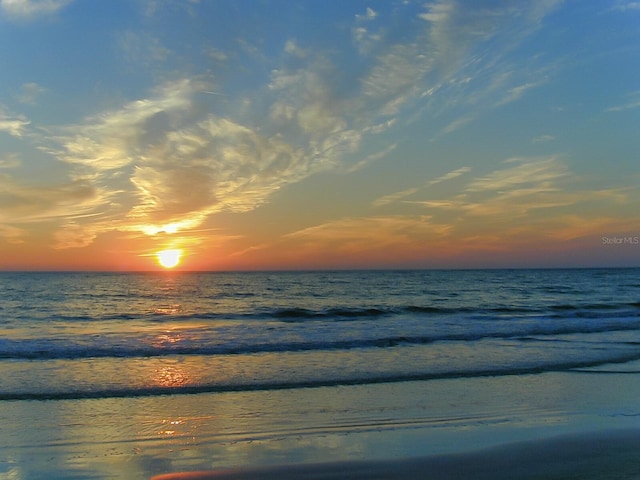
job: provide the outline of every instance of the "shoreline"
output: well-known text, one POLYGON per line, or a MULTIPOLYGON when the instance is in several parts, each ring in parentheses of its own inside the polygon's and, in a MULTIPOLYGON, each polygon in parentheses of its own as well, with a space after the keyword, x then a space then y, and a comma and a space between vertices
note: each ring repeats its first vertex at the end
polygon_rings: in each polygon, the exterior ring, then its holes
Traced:
POLYGON ((209 471, 172 473, 154 476, 151 480, 293 480, 306 479, 325 480, 342 478, 359 479, 422 479, 455 480, 467 479, 482 480, 504 480, 516 478, 523 480, 563 479, 600 480, 640 478, 640 458, 637 454, 640 449, 640 429, 626 429, 557 436, 537 440, 521 441, 469 452, 384 461, 354 461, 271 466, 256 468, 222 469, 209 471))
MULTIPOLYGON (((582 468, 586 474, 574 478, 600 480, 640 478, 638 454, 640 447, 640 376, 602 371, 597 374, 560 372, 518 376, 424 381, 288 390, 215 393, 154 397, 1 402, 0 419, 5 426, 0 448, 0 477, 64 479, 71 478, 157 480, 204 480, 203 471, 211 478, 248 479, 415 478, 493 480, 557 480, 573 478, 565 473, 582 468)), ((630 372, 637 371, 638 363, 627 366, 630 372)))

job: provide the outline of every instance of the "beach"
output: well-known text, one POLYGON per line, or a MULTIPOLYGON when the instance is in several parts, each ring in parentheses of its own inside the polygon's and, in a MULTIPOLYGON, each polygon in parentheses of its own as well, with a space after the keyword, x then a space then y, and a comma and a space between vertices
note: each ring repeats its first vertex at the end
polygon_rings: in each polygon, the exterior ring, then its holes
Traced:
MULTIPOLYGON (((289 390, 219 393, 138 398, 13 402, 3 403, 2 478, 119 478, 142 479, 178 472, 218 471, 216 478, 589 478, 607 479, 636 478, 640 462, 636 454, 640 435, 640 383, 635 374, 546 373, 538 375, 439 380, 342 387, 325 387, 289 390), (35 427, 11 431, 11 425, 26 425, 28 420, 35 427)), ((163 478, 209 478, 176 476, 163 478)))
POLYGON ((343 462, 273 467, 221 470, 205 472, 189 472, 155 476, 152 480, 161 480, 262 479, 266 480, 287 478, 291 480, 314 479, 339 479, 343 478, 360 479, 434 479, 451 480, 456 479, 501 480, 516 478, 531 480, 565 479, 602 480, 639 478, 640 474, 637 452, 640 447, 639 430, 630 430, 557 437, 550 439, 516 443, 471 453, 443 455, 403 460, 361 462, 343 462))
POLYGON ((1 274, 0 287, 4 307, 0 343, 0 479, 148 479, 164 475, 214 475, 218 478, 594 478, 607 479, 637 478, 636 452, 640 429, 640 313, 638 269, 591 270, 310 272, 194 274, 1 274))

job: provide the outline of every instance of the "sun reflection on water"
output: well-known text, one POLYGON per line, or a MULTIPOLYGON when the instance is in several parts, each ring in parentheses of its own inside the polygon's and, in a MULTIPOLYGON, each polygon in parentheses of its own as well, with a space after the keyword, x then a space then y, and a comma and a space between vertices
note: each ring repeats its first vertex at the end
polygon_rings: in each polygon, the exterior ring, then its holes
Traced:
POLYGON ((154 308, 153 313, 160 315, 174 315, 180 313, 182 309, 182 304, 170 304, 168 305, 162 305, 154 308))
POLYGON ((161 347, 169 345, 174 345, 178 343, 182 340, 182 335, 178 333, 174 333, 170 331, 166 332, 158 335, 153 342, 153 346, 157 347, 161 347))
POLYGON ((167 388, 174 388, 183 386, 189 382, 189 376, 185 370, 176 366, 164 366, 155 370, 151 378, 152 382, 157 386, 167 388))
POLYGON ((174 436, 177 432, 176 428, 180 425, 186 423, 182 420, 162 420, 162 424, 167 427, 157 433, 160 435, 167 436, 174 436))

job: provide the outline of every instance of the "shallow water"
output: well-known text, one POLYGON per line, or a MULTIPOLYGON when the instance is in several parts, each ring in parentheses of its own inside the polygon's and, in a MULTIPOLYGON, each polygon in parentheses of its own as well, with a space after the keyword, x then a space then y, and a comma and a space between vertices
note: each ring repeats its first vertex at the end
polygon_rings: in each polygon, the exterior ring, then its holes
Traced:
POLYGON ((4 428, 0 441, 0 478, 145 478, 167 472, 216 468, 417 457, 458 452, 560 434, 640 427, 640 270, 613 270, 410 272, 329 272, 214 274, 0 274, 0 367, 0 421, 4 428))
POLYGON ((0 399, 52 399, 130 397, 162 394, 274 389, 492 375, 507 375, 564 370, 640 360, 640 269, 621 270, 576 270, 349 272, 143 274, 25 273, 0 275, 0 295, 3 300, 0 312, 0 363, 3 372, 0 399))

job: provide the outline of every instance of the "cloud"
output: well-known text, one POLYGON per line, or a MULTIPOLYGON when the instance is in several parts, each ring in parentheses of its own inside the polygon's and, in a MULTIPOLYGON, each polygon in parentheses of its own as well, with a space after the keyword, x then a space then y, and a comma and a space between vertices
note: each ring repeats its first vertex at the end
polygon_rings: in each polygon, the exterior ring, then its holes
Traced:
MULTIPOLYGON (((103 197, 104 203, 98 210, 104 217, 113 219, 82 237, 88 239, 106 230, 135 231, 152 235, 162 232, 173 233, 199 228, 211 215, 221 212, 247 212, 264 204, 275 191, 320 171, 341 166, 344 156, 356 151, 367 128, 357 131, 348 127, 348 117, 332 105, 333 100, 320 71, 305 70, 293 72, 274 72, 269 90, 277 93, 268 115, 282 127, 272 133, 202 110, 193 99, 208 87, 194 79, 182 79, 159 86, 147 98, 126 103, 120 108, 87 118, 84 123, 61 128, 48 140, 53 143, 48 152, 71 166, 73 178, 90 180, 95 185, 111 189, 117 201, 103 197), (287 96, 280 96, 280 91, 286 91, 287 96)), ((365 160, 375 158, 371 153, 365 160)))
POLYGON ((354 42, 360 53, 370 59, 361 78, 362 104, 366 103, 369 117, 397 118, 403 110, 413 110, 415 114, 404 117, 407 123, 419 118, 427 109, 431 118, 437 119, 444 113, 455 112, 457 119, 436 129, 440 132, 435 137, 452 133, 476 118, 483 109, 491 109, 519 99, 528 91, 545 83, 550 73, 549 68, 536 70, 534 61, 525 66, 517 64, 509 52, 527 37, 538 29, 543 18, 557 7, 559 2, 555 0, 525 4, 498 2, 477 4, 452 0, 441 0, 425 4, 422 12, 417 14, 417 22, 407 22, 402 37, 395 37, 389 32, 376 32, 377 38, 385 37, 386 42, 375 41, 371 32, 367 14, 359 16, 352 32, 354 42), (402 38, 403 41, 393 42, 393 38, 402 38), (487 42, 491 42, 491 48, 486 48, 487 42))
POLYGON ((610 112, 617 112, 640 108, 640 92, 634 92, 628 95, 629 99, 626 103, 609 108, 605 111, 610 112))
MULTIPOLYGON (((300 230, 286 237, 300 241, 301 249, 318 252, 328 258, 341 253, 356 256, 360 252, 378 253, 385 252, 384 258, 394 258, 400 262, 409 251, 414 262, 416 258, 430 259, 430 252, 437 251, 439 259, 448 256, 454 258, 480 251, 509 252, 521 250, 544 249, 541 245, 559 244, 608 232, 628 231, 640 222, 633 214, 637 209, 637 188, 594 190, 590 189, 568 188, 569 169, 557 156, 512 158, 505 161, 503 167, 469 181, 447 198, 419 200, 403 200, 403 204, 424 210, 428 215, 400 215, 345 218, 300 230)), ((420 189, 412 188, 379 198, 372 205, 381 206, 418 193, 420 189)), ((469 170, 465 167, 439 177, 436 181, 458 177, 469 170)))
POLYGON ((0 7, 9 17, 18 18, 30 18, 43 15, 52 14, 63 8, 72 2, 74 0, 0 0, 0 7))
POLYGON ((378 16, 378 13, 372 9, 368 7, 367 6, 366 12, 363 14, 356 14, 356 20, 359 21, 370 21, 374 19, 378 16))
POLYGON ((9 224, 25 224, 50 220, 56 218, 78 216, 91 212, 103 203, 107 194, 98 190, 89 181, 75 181, 54 185, 28 185, 6 174, 0 174, 0 202, 3 206, 0 216, 0 223, 9 224))
POLYGON ((361 253, 373 250, 378 250, 393 246, 395 248, 405 245, 415 245, 416 241, 424 241, 428 238, 438 238, 447 235, 448 228, 444 226, 433 224, 428 216, 398 216, 348 217, 311 227, 288 234, 283 239, 294 239, 302 249, 313 248, 319 248, 332 251, 361 253))
POLYGON ((12 136, 17 137, 21 137, 24 135, 25 129, 31 122, 27 120, 24 116, 20 115, 12 115, 3 110, 0 105, 0 132, 5 132, 12 136))
POLYGON ((372 206, 378 207, 394 203, 399 200, 405 198, 414 194, 420 190, 417 188, 410 188, 405 190, 404 190, 383 196, 377 199, 372 202, 372 206))
POLYGON ((544 82, 539 81, 537 82, 531 82, 516 86, 509 89, 506 94, 502 99, 497 102, 496 106, 501 106, 515 101, 519 99, 529 90, 535 88, 539 86, 544 82))
POLYGON ((570 169, 556 156, 544 157, 512 158, 503 162, 508 166, 469 181, 462 189, 448 198, 444 198, 410 201, 405 203, 426 209, 432 214, 433 220, 449 224, 453 235, 464 235, 468 232, 481 232, 492 229, 514 231, 525 228, 540 229, 540 233, 551 235, 559 229, 559 219, 571 214, 580 216, 586 223, 593 217, 604 218, 614 205, 616 211, 621 212, 624 206, 631 211, 633 192, 625 189, 609 189, 599 190, 567 188, 566 182, 571 176, 570 169))
POLYGON ((553 181, 568 175, 568 168, 555 156, 530 159, 514 158, 506 160, 505 163, 519 163, 516 166, 498 170, 473 181, 468 185, 466 190, 470 192, 475 192, 492 190, 496 191, 500 190, 509 189, 529 184, 538 184, 553 181))
POLYGON ((18 154, 14 153, 9 153, 0 158, 0 169, 6 169, 15 168, 19 167, 22 163, 18 154))
POLYGON ((0 224, 0 238, 3 238, 7 243, 16 244, 24 243, 23 239, 27 234, 26 230, 16 227, 12 225, 6 225, 0 224))
POLYGON ((209 58, 213 59, 217 62, 224 62, 228 60, 228 54, 221 50, 214 47, 207 47, 206 51, 209 58))
POLYGON ((138 31, 128 30, 119 33, 116 38, 118 47, 123 54, 126 61, 137 68, 141 65, 149 66, 154 62, 163 62, 173 53, 161 43, 160 39, 149 34, 138 31))
POLYGON ((449 134, 462 127, 468 123, 474 120, 475 116, 471 114, 464 116, 453 121, 443 128, 441 134, 445 135, 449 134))
POLYGON ((21 88, 21 93, 17 95, 17 99, 20 103, 29 104, 35 104, 37 97, 46 91, 46 89, 34 82, 30 82, 22 85, 21 88))
MULTIPOLYGON (((411 188, 383 196, 373 201, 371 206, 378 207, 397 202, 397 201, 415 194, 419 192, 421 188, 411 188)), ((470 167, 462 167, 427 182, 426 186, 432 186, 458 177, 470 171, 470 167)), ((423 202, 406 202, 409 203, 425 203, 423 202)))
POLYGON ((64 149, 52 152, 60 159, 68 163, 84 165, 98 171, 107 171, 121 168, 139 160, 139 149, 154 142, 174 119, 191 107, 191 95, 201 86, 189 80, 182 80, 168 83, 157 89, 151 98, 134 101, 129 103, 119 110, 109 112, 87 119, 84 124, 70 126, 63 129, 60 135, 54 138, 64 149))
POLYGON ((295 40, 290 39, 286 41, 284 50, 286 53, 302 59, 308 55, 307 51, 299 46, 295 40))
POLYGON ((472 170, 470 167, 463 167, 447 173, 428 182, 427 183, 429 186, 453 179, 465 174, 472 170))
POLYGON ((640 11, 640 2, 634 1, 619 1, 617 5, 613 8, 616 10, 621 11, 640 11))
POLYGON ((549 142, 555 140, 555 136, 548 134, 544 134, 533 138, 531 141, 533 142, 531 143, 544 143, 549 142))
MULTIPOLYGON (((327 49, 304 49, 291 38, 272 60, 262 55, 260 69, 267 65, 268 77, 260 84, 260 74, 245 92, 232 85, 216 84, 232 99, 212 112, 203 102, 201 93, 215 88, 201 77, 183 78, 163 83, 144 95, 70 125, 46 128, 51 133, 39 147, 69 169, 69 185, 89 185, 95 193, 77 203, 81 206, 75 211, 59 198, 53 198, 53 208, 42 207, 41 220, 51 214, 84 245, 103 232, 118 230, 149 235, 172 234, 202 228, 212 215, 222 212, 248 212, 266 203, 277 190, 317 173, 331 169, 348 174, 391 152, 396 146, 385 141, 367 142, 368 138, 402 127, 428 108, 433 119, 457 118, 442 130, 448 134, 475 118, 479 107, 492 108, 505 91, 514 97, 534 86, 505 73, 519 71, 512 65, 502 65, 489 75, 502 57, 525 33, 501 42, 492 40, 502 34, 506 20, 517 19, 518 26, 540 21, 524 14, 534 7, 499 2, 490 7, 463 4, 453 1, 438 1, 421 8, 420 18, 412 8, 400 7, 390 14, 413 15, 405 32, 378 31, 380 13, 368 8, 353 20, 351 32, 359 55, 358 70, 338 68, 343 54, 327 49), (59 219, 62 211, 69 215, 91 214, 97 217, 59 219), (491 49, 481 48, 488 39, 493 41, 491 49), (401 116, 403 110, 416 115, 401 116)), ((126 58, 135 63, 166 60, 174 55, 155 37, 124 31, 118 38, 126 58)), ((29 122, 23 117, 0 112, 0 130, 15 136, 23 136, 29 122)), ((233 68, 237 55, 205 46, 201 51, 216 63, 216 68, 233 68)), ((21 186, 17 189, 36 206, 62 186, 45 185, 43 197, 35 197, 21 186)), ((410 189, 375 200, 377 206, 403 199, 414 192, 410 189)), ((24 101, 33 101, 40 92, 38 84, 24 84, 24 101)), ((464 167, 432 180, 428 185, 446 181, 469 171, 464 167)), ((72 238, 59 231, 58 245, 73 245, 72 238)), ((69 2, 39 2, 60 8, 69 2)), ((501 180, 487 177, 484 184, 501 180)), ((546 2, 539 12, 548 11, 546 2)))
POLYGON ((221 211, 242 212, 252 210, 266 201, 269 195, 284 185, 298 181, 311 173, 313 166, 306 162, 302 150, 296 149, 276 137, 266 138, 249 128, 225 119, 210 117, 187 130, 168 134, 162 143, 154 148, 154 154, 134 170, 131 180, 137 189, 138 204, 132 209, 131 216, 153 224, 179 222, 191 218, 199 220, 190 227, 195 227, 209 215, 221 211))
POLYGON ((378 16, 378 13, 371 8, 367 8, 365 14, 356 14, 356 21, 351 32, 353 41, 361 55, 366 55, 372 52, 378 43, 383 37, 381 30, 377 31, 373 34, 370 30, 371 24, 378 16))

